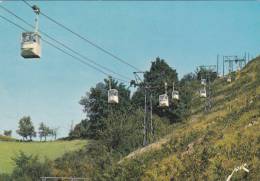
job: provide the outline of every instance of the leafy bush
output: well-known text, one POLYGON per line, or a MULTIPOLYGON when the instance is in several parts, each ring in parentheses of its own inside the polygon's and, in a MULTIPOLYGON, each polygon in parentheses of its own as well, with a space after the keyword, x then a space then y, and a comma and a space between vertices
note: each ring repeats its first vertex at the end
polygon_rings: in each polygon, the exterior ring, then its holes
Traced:
POLYGON ((44 162, 40 162, 37 156, 27 155, 24 153, 22 152, 21 151, 17 157, 13 159, 16 165, 11 176, 10 175, 11 180, 20 181, 36 181, 41 180, 40 177, 47 176, 51 176, 51 164, 49 161, 45 160, 44 162))

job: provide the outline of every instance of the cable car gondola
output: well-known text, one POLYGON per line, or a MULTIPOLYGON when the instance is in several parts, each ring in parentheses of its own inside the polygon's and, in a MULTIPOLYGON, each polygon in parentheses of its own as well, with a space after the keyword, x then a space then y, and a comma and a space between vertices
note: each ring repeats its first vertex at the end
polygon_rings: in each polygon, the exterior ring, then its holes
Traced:
POLYGON ((205 98, 207 97, 207 93, 205 88, 204 88, 200 90, 200 97, 205 98))
POLYGON ((118 90, 114 89, 111 89, 111 78, 109 78, 109 83, 108 98, 108 103, 113 104, 118 104, 119 102, 118 94, 118 90))
POLYGON ((38 33, 32 32, 23 32, 22 35, 21 52, 21 56, 24 58, 40 58, 41 56, 41 50, 40 39, 40 35, 38 33))
POLYGON ((201 85, 206 85, 206 79, 201 79, 201 85))
POLYGON ((165 81, 165 94, 159 95, 159 106, 162 107, 169 107, 169 99, 167 93, 167 84, 165 81))
POLYGON ((162 107, 169 107, 169 102, 168 95, 166 94, 162 94, 164 95, 159 95, 159 106, 162 107))
POLYGON ((228 76, 227 81, 229 83, 233 82, 232 81, 232 80, 231 76, 228 76))
POLYGON ((172 95, 172 99, 177 100, 179 100, 179 93, 176 89, 175 91, 175 86, 174 85, 176 84, 173 83, 173 88, 172 95))
POLYGON ((118 91, 115 89, 112 89, 108 90, 108 103, 113 103, 111 104, 115 103, 117 103, 115 104, 119 103, 118 95, 118 91))
POLYGON ((179 100, 179 92, 175 90, 172 92, 172 98, 176 100, 179 100))
POLYGON ((41 56, 41 48, 40 39, 40 35, 38 31, 38 18, 40 11, 40 9, 36 6, 35 5, 32 7, 35 13, 36 13, 36 17, 35 22, 36 23, 35 27, 35 31, 33 32, 24 32, 22 33, 21 44, 21 55, 22 57, 27 59, 36 58, 40 58, 41 56))

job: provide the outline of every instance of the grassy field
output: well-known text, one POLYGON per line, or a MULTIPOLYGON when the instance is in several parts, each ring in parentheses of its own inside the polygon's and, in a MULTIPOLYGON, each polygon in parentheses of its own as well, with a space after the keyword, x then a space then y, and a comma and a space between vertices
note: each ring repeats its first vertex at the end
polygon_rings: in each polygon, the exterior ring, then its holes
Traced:
POLYGON ((44 159, 46 157, 49 159, 54 159, 63 155, 64 153, 77 150, 81 148, 88 143, 86 142, 88 141, 79 140, 76 140, 72 141, 65 141, 43 142, 33 142, 29 143, 11 142, 1 142, 0 140, 0 173, 10 173, 12 170, 14 166, 12 159, 14 157, 21 151, 22 151, 27 154, 31 154, 38 155, 40 159, 44 159))

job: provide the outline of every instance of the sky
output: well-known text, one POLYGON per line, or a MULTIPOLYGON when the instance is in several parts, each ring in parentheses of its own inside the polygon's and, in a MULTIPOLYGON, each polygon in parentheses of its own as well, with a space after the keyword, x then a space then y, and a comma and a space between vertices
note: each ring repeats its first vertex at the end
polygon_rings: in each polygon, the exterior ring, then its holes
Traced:
MULTIPOLYGON (((177 70, 180 78, 184 75, 195 70, 196 66, 216 64, 217 55, 237 55, 241 56, 248 51, 252 57, 259 55, 260 49, 260 1, 182 1, 177 2, 171 1, 88 1, 38 1, 29 3, 38 5, 44 13, 78 33, 117 55, 141 70, 148 70, 153 60, 158 56, 166 60, 169 65, 177 70)), ((42 56, 40 60, 25 60, 20 55, 20 41, 22 31, 0 18, 0 134, 5 130, 12 129, 15 137, 20 117, 30 115, 36 128, 41 121, 54 128, 59 128, 59 137, 66 136, 72 123, 75 124, 85 117, 79 102, 86 92, 97 83, 103 80, 106 76, 60 52, 42 41, 42 56)), ((40 30, 50 35, 100 64, 121 74, 134 79, 133 73, 134 69, 121 63, 54 24, 44 17, 40 16, 40 30)), ((16 1, 3 1, 0 5, 4 6, 29 22, 34 24, 34 14, 31 9, 22 2, 16 1)), ((0 8, 0 15, 4 16, 19 24, 25 28, 31 31, 32 29, 7 13, 0 8)))

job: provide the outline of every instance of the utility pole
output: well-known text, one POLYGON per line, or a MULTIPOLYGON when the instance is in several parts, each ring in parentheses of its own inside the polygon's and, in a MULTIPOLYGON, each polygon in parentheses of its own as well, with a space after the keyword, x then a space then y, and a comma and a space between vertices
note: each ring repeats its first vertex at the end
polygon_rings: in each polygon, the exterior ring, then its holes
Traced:
POLYGON ((153 113, 152 100, 152 93, 150 93, 150 126, 152 137, 154 134, 153 121, 153 113))
POLYGON ((223 78, 225 74, 225 60, 223 55, 223 78))
POLYGON ((207 113, 210 109, 211 111, 212 105, 212 97, 211 93, 212 95, 211 84, 211 74, 208 73, 210 72, 207 72, 208 74, 207 78, 208 76, 208 97, 206 98, 207 100, 207 107, 206 111, 207 113))
MULTIPOLYGON (((137 86, 144 90, 144 110, 143 127, 143 146, 146 146, 148 142, 147 135, 148 135, 147 130, 148 126, 147 115, 147 96, 148 90, 150 90, 148 85, 140 78, 139 74, 143 74, 146 72, 134 72, 135 78, 137 80, 133 81, 132 80, 132 84, 134 84, 134 86, 137 86)), ((151 91, 149 91, 150 93, 150 121, 151 125, 150 125, 152 129, 151 130, 153 129, 152 120, 152 104, 151 91)))
POLYGON ((144 90, 145 94, 144 107, 144 115, 143 130, 143 146, 146 146, 147 144, 147 90, 145 86, 144 90))
POLYGON ((217 76, 219 76, 219 53, 217 56, 217 76))

